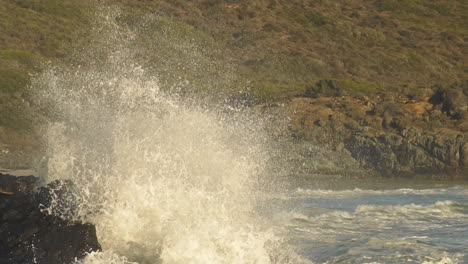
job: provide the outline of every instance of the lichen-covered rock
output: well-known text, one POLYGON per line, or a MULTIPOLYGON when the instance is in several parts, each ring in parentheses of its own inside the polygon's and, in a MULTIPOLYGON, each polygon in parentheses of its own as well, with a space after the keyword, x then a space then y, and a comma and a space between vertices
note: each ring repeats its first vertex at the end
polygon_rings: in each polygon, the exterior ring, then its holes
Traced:
POLYGON ((97 240, 95 227, 89 224, 70 222, 45 213, 41 211, 42 203, 50 198, 46 187, 39 188, 34 184, 39 181, 33 177, 17 177, 0 174, 0 264, 29 264, 33 263, 44 264, 62 264, 73 263, 75 259, 80 259, 88 252, 100 250, 100 246, 97 240))

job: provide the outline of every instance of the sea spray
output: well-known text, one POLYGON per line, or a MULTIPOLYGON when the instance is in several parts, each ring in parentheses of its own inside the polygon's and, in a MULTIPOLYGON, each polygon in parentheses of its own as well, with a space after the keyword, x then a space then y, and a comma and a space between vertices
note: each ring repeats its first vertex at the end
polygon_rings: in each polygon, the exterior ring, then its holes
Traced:
POLYGON ((100 13, 91 45, 75 55, 75 63, 50 68, 34 80, 36 103, 46 111, 50 119, 46 138, 48 166, 47 180, 71 180, 72 186, 65 192, 59 188, 55 199, 46 211, 68 219, 91 222, 95 225, 103 251, 90 254, 82 263, 299 263, 299 259, 273 233, 270 226, 255 214, 255 197, 258 193, 258 183, 268 157, 267 152, 268 138, 264 134, 261 120, 243 111, 223 111, 186 96, 180 96, 169 89, 161 89, 158 80, 135 62, 132 43, 137 37, 132 31, 115 23, 120 13, 112 8, 100 13))

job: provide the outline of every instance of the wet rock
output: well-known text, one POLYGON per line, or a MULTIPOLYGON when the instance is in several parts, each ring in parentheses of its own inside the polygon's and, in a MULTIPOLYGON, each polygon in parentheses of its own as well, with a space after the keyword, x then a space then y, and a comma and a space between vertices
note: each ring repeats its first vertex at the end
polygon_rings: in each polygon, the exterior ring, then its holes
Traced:
POLYGON ((14 177, 16 176, 1 174, 0 172, 0 192, 6 193, 23 192, 30 192, 38 185, 39 181, 39 179, 35 177, 31 176, 19 177, 14 177))
POLYGON ((44 202, 50 200, 48 187, 37 187, 38 179, 33 177, 17 177, 0 174, 0 188, 7 191, 0 192, 0 264, 28 264, 33 263, 62 264, 71 263, 76 259, 80 259, 88 252, 100 250, 100 246, 97 240, 95 227, 89 224, 67 221, 55 216, 47 214, 41 211, 44 202))

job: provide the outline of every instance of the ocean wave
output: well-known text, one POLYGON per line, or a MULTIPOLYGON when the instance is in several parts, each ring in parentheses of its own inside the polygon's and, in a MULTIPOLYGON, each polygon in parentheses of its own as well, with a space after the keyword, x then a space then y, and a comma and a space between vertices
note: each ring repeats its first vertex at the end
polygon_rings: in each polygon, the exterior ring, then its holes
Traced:
POLYGON ((452 260, 451 258, 447 257, 443 257, 442 259, 428 260, 425 261, 421 264, 457 264, 458 262, 452 260))
MULTIPOLYGON (((315 235, 320 234, 322 237, 337 234, 365 232, 373 232, 380 229, 385 230, 393 229, 397 226, 405 226, 415 231, 429 230, 436 227, 445 225, 449 221, 463 226, 465 222, 468 223, 468 204, 451 201, 439 201, 435 203, 427 206, 413 204, 384 206, 376 205, 360 205, 353 211, 348 211, 325 209, 305 211, 301 209, 297 209, 277 215, 276 221, 280 223, 283 222, 289 222, 288 228, 296 229, 300 228, 304 232, 306 236, 313 234, 315 235)), ((415 236, 406 238, 409 240, 418 240, 415 236)))
POLYGON ((292 195, 297 196, 305 196, 313 198, 316 197, 334 197, 338 198, 355 197, 373 195, 399 195, 404 194, 427 195, 444 194, 455 191, 461 194, 468 194, 468 192, 466 189, 458 187, 453 187, 451 188, 429 189, 416 189, 404 188, 389 190, 372 190, 356 188, 348 190, 338 190, 316 189, 309 189, 297 188, 292 195))
MULTIPOLYGON (((76 221, 90 222, 96 227, 97 237, 104 251, 92 253, 85 258, 83 264, 126 264, 136 262, 140 264, 169 263, 220 263, 296 264, 301 262, 300 257, 277 237, 261 217, 252 212, 257 201, 254 192, 268 160, 268 140, 261 119, 246 111, 228 112, 190 97, 186 98, 159 86, 159 79, 149 74, 135 62, 133 31, 119 24, 120 11, 112 9, 99 13, 96 44, 87 49, 93 56, 77 55, 84 66, 64 66, 49 69, 35 79, 34 85, 40 88, 35 95, 39 105, 52 108, 60 117, 50 122, 45 133, 47 149, 47 181, 72 180, 74 187, 67 196, 56 195, 47 209, 49 213, 76 221)), ((148 23, 159 23, 149 18, 148 23)))
POLYGON ((73 264, 137 264, 139 263, 128 261, 126 257, 124 257, 120 256, 112 251, 105 251, 103 252, 92 252, 86 255, 84 259, 80 261, 77 261, 73 264))
POLYGON ((403 205, 389 206, 367 205, 359 205, 356 209, 355 213, 360 214, 381 214, 387 216, 403 216, 405 217, 430 216, 447 218, 456 217, 467 217, 468 209, 468 204, 461 203, 447 200, 445 201, 439 201, 434 204, 427 206, 418 205, 414 204, 403 205))

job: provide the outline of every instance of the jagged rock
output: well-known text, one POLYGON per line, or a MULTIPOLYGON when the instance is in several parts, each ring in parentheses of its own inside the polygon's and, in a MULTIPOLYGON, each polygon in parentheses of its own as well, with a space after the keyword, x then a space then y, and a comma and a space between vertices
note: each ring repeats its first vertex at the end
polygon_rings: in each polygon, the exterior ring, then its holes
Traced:
POLYGON ((404 175, 409 176, 425 174, 441 178, 468 178, 468 136, 465 129, 460 129, 465 119, 457 119, 452 116, 448 116, 448 109, 442 107, 445 101, 451 112, 456 111, 464 111, 467 99, 461 95, 457 96, 448 93, 438 101, 425 97, 417 99, 368 97, 362 98, 345 96, 339 97, 296 98, 287 103, 284 108, 289 113, 290 119, 289 129, 294 138, 310 142, 317 146, 334 150, 347 151, 365 169, 390 176, 404 175), (339 146, 344 144, 344 148, 339 146))
POLYGON ((17 177, 0 174, 0 220, 0 264, 28 264, 32 263, 45 264, 64 264, 71 263, 76 259, 84 257, 87 252, 100 250, 100 246, 97 240, 95 226, 88 224, 71 222, 52 215, 47 214, 41 211, 42 204, 50 199, 48 187, 37 187, 38 178, 32 177, 17 177))
POLYGON ((346 140, 345 148, 350 151, 354 158, 361 162, 363 166, 375 169, 385 174, 401 175, 419 173, 440 173, 442 172, 466 177, 468 170, 468 138, 463 134, 453 134, 445 133, 425 132, 415 129, 405 129, 400 132, 394 133, 384 133, 377 135, 362 133, 358 133, 354 136, 346 140))
POLYGON ((18 192, 30 192, 37 186, 39 182, 38 178, 32 176, 18 177, 15 176, 2 174, 0 172, 0 192, 6 193, 6 194, 18 192))

